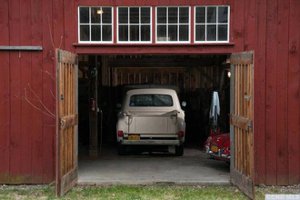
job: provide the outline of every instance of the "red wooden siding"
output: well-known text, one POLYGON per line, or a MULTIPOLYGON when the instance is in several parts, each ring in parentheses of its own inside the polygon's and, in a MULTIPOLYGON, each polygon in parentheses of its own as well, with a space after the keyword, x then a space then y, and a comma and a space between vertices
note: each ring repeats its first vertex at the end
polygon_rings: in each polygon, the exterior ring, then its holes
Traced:
POLYGON ((55 82, 54 48, 60 48, 79 53, 90 54, 197 54, 228 53, 250 50, 254 50, 255 65, 254 108, 255 182, 269 184, 289 184, 300 183, 300 54, 300 0, 257 0, 253 1, 241 0, 185 0, 181 1, 169 0, 138 1, 134 0, 105 0, 101 1, 93 0, 2 0, 0 6, 0 45, 24 45, 43 46, 43 51, 34 52, 28 51, 0 51, 0 161, 0 182, 10 183, 47 183, 54 180, 55 152, 55 134, 54 119, 30 105, 25 98, 25 88, 28 97, 34 104, 40 106, 39 101, 52 112, 55 112, 55 103, 52 93, 55 94, 55 82), (207 5, 226 4, 230 5, 231 14, 230 21, 230 44, 216 45, 203 45, 199 44, 181 45, 159 45, 155 44, 145 45, 77 45, 77 17, 78 5, 96 6, 100 4, 109 6, 160 5, 207 5))

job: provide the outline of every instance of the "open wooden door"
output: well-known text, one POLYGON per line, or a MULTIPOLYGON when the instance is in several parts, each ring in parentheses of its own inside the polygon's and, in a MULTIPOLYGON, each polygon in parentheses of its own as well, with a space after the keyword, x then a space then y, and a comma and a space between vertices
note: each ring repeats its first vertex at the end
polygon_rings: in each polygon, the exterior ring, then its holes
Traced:
POLYGON ((230 123, 231 151, 231 166, 230 168, 231 182, 235 185, 249 197, 252 199, 254 198, 254 152, 253 111, 254 92, 253 89, 254 84, 253 80, 254 70, 253 52, 244 52, 240 53, 232 54, 230 59, 231 65, 231 116, 230 123))
POLYGON ((62 196, 77 183, 78 171, 78 150, 77 145, 78 135, 77 129, 78 119, 77 96, 78 92, 77 79, 78 71, 77 56, 69 52, 58 49, 56 51, 56 57, 57 63, 56 70, 57 86, 57 120, 56 125, 57 129, 56 140, 56 192, 57 196, 62 196))

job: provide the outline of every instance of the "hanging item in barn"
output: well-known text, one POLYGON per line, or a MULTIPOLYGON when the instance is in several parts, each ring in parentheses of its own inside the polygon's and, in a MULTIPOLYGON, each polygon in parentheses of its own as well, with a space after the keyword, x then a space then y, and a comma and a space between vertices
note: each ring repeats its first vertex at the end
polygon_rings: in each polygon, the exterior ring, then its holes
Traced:
POLYGON ((209 116, 211 123, 211 130, 216 133, 218 128, 218 119, 220 115, 220 107, 219 96, 217 91, 214 91, 212 95, 211 105, 210 110, 209 116))

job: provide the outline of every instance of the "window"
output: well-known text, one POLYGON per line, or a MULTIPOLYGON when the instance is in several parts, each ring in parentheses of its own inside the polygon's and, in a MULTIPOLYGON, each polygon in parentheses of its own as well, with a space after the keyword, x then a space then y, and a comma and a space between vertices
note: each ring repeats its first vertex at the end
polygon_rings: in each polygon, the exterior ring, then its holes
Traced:
POLYGON ((195 42, 229 42, 229 6, 203 6, 199 7, 195 7, 195 42))
POLYGON ((163 42, 189 42, 190 40, 190 36, 189 38, 190 32, 189 33, 190 26, 190 11, 189 7, 157 7, 156 14, 156 41, 160 43, 163 42))
POLYGON ((136 42, 141 43, 150 43, 151 41, 151 8, 149 7, 119 7, 118 10, 118 42, 123 43, 129 42, 132 43, 136 42))
POLYGON ((113 14, 112 13, 112 7, 79 7, 79 41, 83 43, 85 42, 88 43, 111 43, 112 41, 113 30, 112 27, 112 18, 113 14))
POLYGON ((170 95, 158 94, 143 94, 141 95, 132 95, 130 98, 130 106, 133 107, 169 107, 173 106, 173 101, 171 96, 170 95))

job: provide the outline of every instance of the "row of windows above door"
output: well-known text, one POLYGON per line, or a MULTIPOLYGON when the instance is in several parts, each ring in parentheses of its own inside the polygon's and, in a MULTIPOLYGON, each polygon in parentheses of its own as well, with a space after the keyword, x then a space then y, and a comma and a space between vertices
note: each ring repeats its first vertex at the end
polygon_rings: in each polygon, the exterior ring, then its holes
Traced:
POLYGON ((79 11, 78 20, 79 24, 78 31, 80 43, 113 43, 114 34, 116 33, 117 43, 152 43, 152 30, 155 29, 155 43, 189 43, 191 36, 191 26, 194 26, 194 41, 200 43, 224 43, 229 42, 229 6, 194 6, 194 18, 191 20, 191 8, 187 6, 185 7, 156 7, 155 12, 155 19, 152 18, 152 7, 118 7, 116 15, 113 14, 113 7, 79 7, 79 11), (116 23, 116 30, 114 30, 114 23, 116 23), (114 21, 114 16, 117 19, 114 21))

